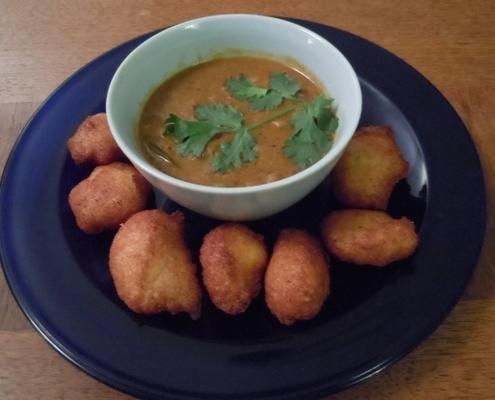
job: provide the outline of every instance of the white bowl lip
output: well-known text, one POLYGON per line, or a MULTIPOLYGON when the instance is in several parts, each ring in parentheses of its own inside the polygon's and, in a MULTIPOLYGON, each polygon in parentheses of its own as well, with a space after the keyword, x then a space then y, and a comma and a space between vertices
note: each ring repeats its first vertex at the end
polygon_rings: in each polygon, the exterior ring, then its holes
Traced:
MULTIPOLYGON (((107 117, 112 135, 120 148, 129 159, 138 169, 159 181, 164 181, 172 186, 192 192, 197 192, 215 194, 235 195, 248 193, 252 194, 280 188, 291 185, 317 172, 325 166, 346 147, 358 125, 362 109, 362 93, 358 78, 352 66, 345 56, 329 41, 311 30, 295 23, 279 18, 256 14, 231 13, 233 14, 217 14, 185 21, 165 29, 147 39, 126 56, 117 69, 113 76, 108 89, 106 100, 107 117), (114 89, 116 82, 131 59, 143 48, 167 35, 172 31, 181 30, 196 23, 210 23, 219 20, 230 19, 255 19, 270 23, 275 23, 297 29, 316 40, 321 42, 340 59, 347 66, 350 71, 351 90, 355 91, 357 104, 353 113, 355 120, 354 126, 350 126, 351 133, 347 140, 333 144, 329 151, 319 160, 310 166, 292 175, 282 179, 266 183, 248 186, 236 187, 225 187, 205 185, 182 180, 166 174, 155 167, 143 158, 143 161, 135 153, 118 135, 110 112, 114 89)), ((336 101, 338 107, 338 99, 336 101)))

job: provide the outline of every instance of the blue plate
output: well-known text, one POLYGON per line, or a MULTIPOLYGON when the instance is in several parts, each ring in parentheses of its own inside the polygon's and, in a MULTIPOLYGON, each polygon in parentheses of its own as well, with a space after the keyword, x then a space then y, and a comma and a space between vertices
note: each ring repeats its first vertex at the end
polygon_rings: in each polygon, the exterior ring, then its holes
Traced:
MULTIPOLYGON (((392 197, 389 212, 395 215, 405 215, 414 220, 419 231, 420 243, 417 252, 410 258, 384 269, 358 268, 332 260, 332 294, 317 319, 287 328, 277 323, 264 306, 262 297, 255 301, 246 314, 233 318, 223 315, 205 299, 202 320, 194 323, 184 316, 159 315, 144 317, 133 314, 117 299, 107 267, 107 256, 112 234, 88 236, 77 229, 67 203, 68 193, 75 184, 89 174, 89 169, 76 167, 68 156, 65 142, 85 116, 104 110, 106 92, 113 73, 125 56, 150 35, 140 37, 109 51, 74 74, 49 97, 27 124, 10 156, 2 178, 0 196, 0 247, 4 272, 16 301, 33 325, 60 354, 94 377, 114 387, 140 397, 152 399, 290 399, 320 396, 341 390, 371 376, 409 352, 438 326, 460 297, 475 265, 484 235, 485 199, 482 173, 474 145, 460 119, 442 95, 416 71, 394 55, 354 35, 315 23, 296 21, 329 39, 348 57, 359 75, 364 95, 364 108, 361 124, 389 124, 394 128, 400 145, 411 166, 408 178, 398 185, 392 197)), ((279 228, 290 226, 303 228, 317 234, 319 221, 335 204, 324 184, 297 205, 277 216, 250 224, 272 244, 279 228)), ((196 253, 204 233, 218 222, 186 211, 187 241, 196 253)), ((167 210, 179 208, 173 202, 157 195, 157 205, 167 210)))

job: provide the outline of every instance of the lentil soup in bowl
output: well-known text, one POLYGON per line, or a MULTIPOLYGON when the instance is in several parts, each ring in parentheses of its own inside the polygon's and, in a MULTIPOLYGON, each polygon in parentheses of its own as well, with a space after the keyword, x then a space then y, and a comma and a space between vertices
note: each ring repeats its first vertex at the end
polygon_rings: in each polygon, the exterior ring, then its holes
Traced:
POLYGON ((110 127, 116 142, 136 168, 157 188, 174 201, 201 214, 225 220, 250 220, 272 215, 292 205, 306 195, 324 179, 335 165, 356 128, 361 114, 361 91, 355 72, 342 54, 326 40, 306 28, 277 18, 253 15, 232 14, 207 17, 185 22, 163 31, 144 42, 127 57, 118 68, 109 87, 106 106, 110 127))

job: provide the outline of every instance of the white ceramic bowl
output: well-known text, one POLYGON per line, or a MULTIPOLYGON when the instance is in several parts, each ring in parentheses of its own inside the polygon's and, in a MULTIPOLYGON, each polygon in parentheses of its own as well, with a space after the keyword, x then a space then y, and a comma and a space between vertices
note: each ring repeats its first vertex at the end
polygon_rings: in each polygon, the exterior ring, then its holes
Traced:
POLYGON ((108 91, 106 109, 111 130, 116 141, 128 158, 149 182, 179 204, 204 215, 226 220, 250 220, 272 215, 290 206, 302 198, 318 185, 329 173, 336 163, 353 134, 360 118, 362 101, 360 86, 356 74, 347 60, 335 47, 322 37, 303 27, 277 18, 255 15, 232 14, 211 16, 188 21, 162 31, 144 42, 126 57, 114 75, 108 91), (167 175, 150 164, 144 157, 137 142, 136 130, 142 107, 154 88, 176 72, 180 66, 186 67, 208 59, 212 54, 227 49, 237 49, 267 53, 277 57, 290 57, 296 60, 317 78, 324 88, 335 100, 339 125, 333 147, 323 158, 308 168, 290 177, 262 185, 234 188, 215 187, 190 183, 167 175))

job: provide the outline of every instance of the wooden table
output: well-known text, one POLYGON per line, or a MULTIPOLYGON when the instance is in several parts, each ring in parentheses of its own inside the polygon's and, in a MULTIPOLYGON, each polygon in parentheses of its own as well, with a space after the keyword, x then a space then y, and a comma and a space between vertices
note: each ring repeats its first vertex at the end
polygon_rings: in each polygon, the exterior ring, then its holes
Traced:
MULTIPOLYGON (((442 326, 410 355, 381 374, 364 383, 332 397, 339 400, 388 399, 410 400, 425 399, 495 399, 495 228, 494 220, 495 190, 495 1, 433 1, 422 0, 399 2, 390 0, 372 1, 343 0, 225 1, 186 0, 154 1, 80 0, 74 1, 1 0, 0 5, 0 167, 4 165, 11 147, 25 122, 44 98, 71 73, 104 51, 137 35, 191 18, 218 13, 242 12, 295 17, 317 21, 349 31, 375 42, 401 57, 425 75, 451 102, 467 126, 477 146, 484 170, 488 200, 488 214, 486 239, 475 273, 465 294, 442 326)), ((0 399, 126 399, 130 398, 90 378, 60 357, 33 329, 21 313, 0 273, 0 399)))

